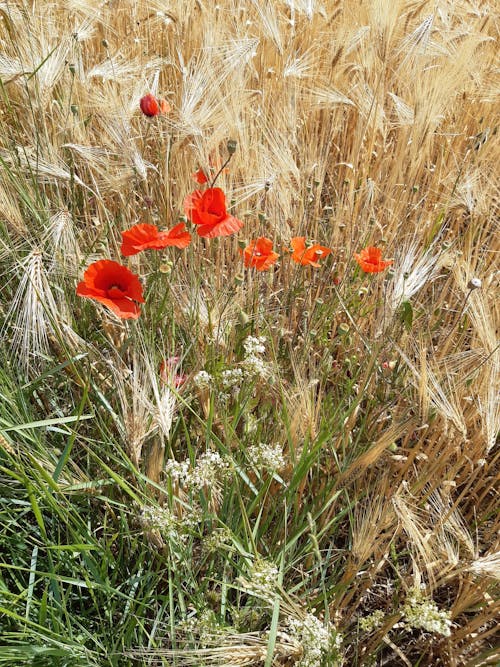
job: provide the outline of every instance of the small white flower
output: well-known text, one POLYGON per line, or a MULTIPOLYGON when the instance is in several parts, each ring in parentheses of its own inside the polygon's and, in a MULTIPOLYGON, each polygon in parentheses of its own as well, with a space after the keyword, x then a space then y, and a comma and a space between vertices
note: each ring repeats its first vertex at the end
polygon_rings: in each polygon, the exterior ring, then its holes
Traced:
POLYGON ((180 462, 176 461, 173 459, 169 459, 165 464, 164 470, 171 478, 173 480, 180 483, 184 483, 188 477, 189 471, 189 461, 187 460, 180 462))
POLYGON ((261 337, 247 336, 243 343, 244 348, 245 352, 245 356, 263 354, 266 352, 265 347, 266 337, 261 337))
POLYGON ((265 443, 258 443, 260 445, 248 447, 247 454, 249 459, 253 465, 260 466, 274 470, 279 470, 285 467, 285 460, 283 456, 281 445, 277 444, 273 446, 265 443))
POLYGON ((277 567, 272 563, 264 559, 259 558, 255 560, 250 569, 246 578, 240 580, 241 584, 250 594, 262 599, 272 605, 275 599, 278 585, 278 580, 279 572, 277 567))
POLYGON ((242 362, 242 366, 248 375, 255 377, 265 378, 269 376, 270 373, 268 365, 259 357, 254 354, 248 354, 242 362))
POLYGON ((213 379, 211 375, 207 372, 205 370, 201 370, 194 376, 193 381, 197 387, 201 388, 201 389, 210 387, 212 383, 213 379))
POLYGON ((439 610, 436 604, 431 600, 425 599, 422 595, 421 591, 413 590, 408 596, 403 610, 407 626, 416 629, 422 629, 429 632, 441 634, 447 637, 451 635, 451 629, 452 623, 450 617, 450 612, 443 610, 439 610))
POLYGON ((219 453, 214 451, 209 450, 200 456, 191 474, 191 485, 201 489, 202 487, 212 485, 215 481, 219 481, 226 476, 229 471, 229 465, 227 461, 223 459, 219 453))
POLYGON ((244 378, 243 374, 243 370, 240 368, 233 369, 228 369, 223 371, 221 375, 221 380, 222 386, 226 389, 239 387, 244 378))
POLYGON ((338 651, 342 643, 342 636, 336 632, 333 627, 327 626, 311 613, 307 613, 303 619, 293 618, 287 618, 287 624, 291 636, 301 644, 303 653, 298 663, 296 663, 297 667, 320 667, 327 652, 329 652, 329 657, 336 661, 328 663, 333 666, 339 664, 340 655, 333 657, 333 651, 338 651))
POLYGON ((377 609, 371 614, 365 617, 361 618, 359 622, 361 630, 368 633, 372 632, 377 629, 381 626, 385 617, 385 613, 381 609, 377 609))

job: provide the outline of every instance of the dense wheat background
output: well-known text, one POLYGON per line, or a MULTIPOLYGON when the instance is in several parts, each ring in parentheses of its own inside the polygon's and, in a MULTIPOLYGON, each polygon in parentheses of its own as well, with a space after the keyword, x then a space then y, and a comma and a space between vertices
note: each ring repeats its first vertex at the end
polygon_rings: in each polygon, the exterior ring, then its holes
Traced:
POLYGON ((499 15, 493 1, 324 0, 178 0, 0 1, 0 487, 0 665, 249 665, 318 667, 340 665, 480 666, 498 664, 498 582, 500 567, 498 496, 500 402, 498 216, 499 15), (206 240, 195 236, 189 248, 120 258, 120 232, 141 221, 171 229, 184 214, 183 199, 198 186, 191 175, 200 167, 213 174, 226 161, 228 139, 237 140, 237 151, 217 181, 244 227, 235 237, 206 240), (76 296, 75 287, 89 263, 102 258, 123 262, 142 278, 146 301, 138 321, 119 321, 104 307, 76 296), (271 271, 258 273, 243 266, 238 244, 262 236, 271 238, 282 259, 271 271), (334 250, 319 269, 294 265, 286 251, 293 236, 305 236, 334 250), (362 274, 352 255, 367 245, 377 245, 394 263, 389 272, 362 274), (150 91, 172 105, 169 114, 148 119, 139 110, 139 99, 150 91), (184 382, 161 381, 159 363, 172 356, 184 382))

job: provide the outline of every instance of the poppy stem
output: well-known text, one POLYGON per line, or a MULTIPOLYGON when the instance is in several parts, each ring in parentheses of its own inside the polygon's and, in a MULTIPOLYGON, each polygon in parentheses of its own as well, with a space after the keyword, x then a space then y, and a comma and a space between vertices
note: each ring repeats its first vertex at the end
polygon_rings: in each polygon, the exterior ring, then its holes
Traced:
POLYGON ((211 188, 213 188, 219 176, 227 165, 228 165, 232 157, 232 154, 230 154, 226 161, 222 165, 212 181, 210 185, 211 188))

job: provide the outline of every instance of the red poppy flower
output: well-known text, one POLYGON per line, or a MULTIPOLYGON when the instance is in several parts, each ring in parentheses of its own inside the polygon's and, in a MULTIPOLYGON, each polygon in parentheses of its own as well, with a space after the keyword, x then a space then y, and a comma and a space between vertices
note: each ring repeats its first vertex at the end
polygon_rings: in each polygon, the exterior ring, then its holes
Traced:
POLYGON ((263 271, 267 270, 276 262, 279 257, 277 253, 272 250, 273 245, 271 240, 265 237, 261 237, 256 240, 251 241, 245 249, 240 251, 244 258, 244 263, 246 267, 252 267, 259 271, 263 271))
POLYGON ((326 247, 316 244, 306 248, 305 237, 295 237, 291 239, 291 243, 293 250, 292 259, 297 263, 304 265, 310 265, 316 267, 320 267, 319 260, 329 255, 333 251, 326 247))
POLYGON ((188 218, 193 224, 198 225, 197 232, 200 237, 211 238, 230 235, 240 230, 244 224, 241 221, 227 213, 225 201, 225 195, 221 188, 209 188, 203 192, 198 189, 185 197, 184 204, 185 212, 188 218))
POLYGON ((121 253, 125 256, 129 256, 134 255, 144 250, 149 249, 160 250, 169 246, 174 246, 181 249, 187 247, 191 241, 191 237, 190 233, 186 231, 184 223, 180 223, 169 231, 160 232, 156 226, 144 223, 140 223, 121 233, 122 237, 121 253))
POLYGON ((140 103, 140 107, 145 116, 152 117, 162 114, 167 114, 170 110, 170 106, 168 102, 164 99, 159 99, 150 93, 149 93, 141 98, 140 103))
POLYGON ((78 284, 76 291, 77 295, 93 299, 105 305, 121 319, 137 319, 140 314, 140 308, 135 302, 144 303, 142 286, 138 277, 126 267, 116 262, 109 260, 100 260, 91 264, 84 273, 84 280, 78 284))
POLYGON ((193 177, 198 184, 205 184, 208 182, 208 178, 203 169, 199 168, 193 175, 193 177))
POLYGON ((373 273, 382 272, 394 262, 390 261, 382 260, 382 251, 376 247, 370 246, 360 251, 360 253, 354 253, 354 258, 364 272, 373 273))

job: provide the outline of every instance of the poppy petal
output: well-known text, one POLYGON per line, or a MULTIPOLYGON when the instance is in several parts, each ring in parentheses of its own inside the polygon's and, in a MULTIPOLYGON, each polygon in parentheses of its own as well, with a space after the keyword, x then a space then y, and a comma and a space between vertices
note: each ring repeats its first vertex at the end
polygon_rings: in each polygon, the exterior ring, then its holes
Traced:
POLYGON ((232 216, 227 216, 226 219, 214 225, 205 224, 197 228, 197 232, 200 237, 209 238, 213 238, 221 236, 228 236, 240 230, 243 226, 243 222, 232 216))
POLYGON ((122 319, 137 319, 140 315, 140 307, 133 301, 125 298, 117 299, 112 299, 98 298, 97 300, 106 306, 119 317, 122 319))
POLYGON ((225 194, 221 188, 208 188, 203 194, 203 203, 208 212, 220 216, 226 215, 226 207, 225 194))

